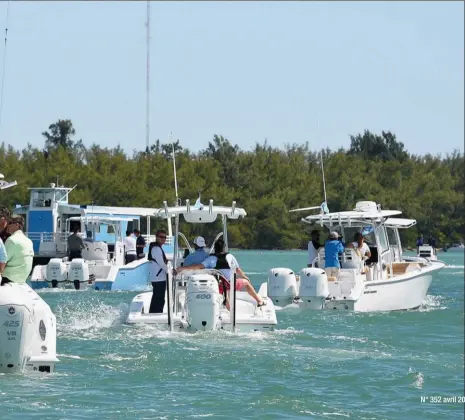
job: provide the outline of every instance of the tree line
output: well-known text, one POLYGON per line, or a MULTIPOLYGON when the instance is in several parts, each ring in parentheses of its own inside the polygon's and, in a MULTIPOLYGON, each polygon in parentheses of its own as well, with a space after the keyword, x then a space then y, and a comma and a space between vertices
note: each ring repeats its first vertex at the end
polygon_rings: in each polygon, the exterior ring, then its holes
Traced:
MULTIPOLYGON (((324 162, 328 206, 331 212, 353 209, 358 200, 371 200, 381 204, 383 209, 400 209, 404 217, 417 219, 417 227, 402 232, 404 244, 412 247, 419 232, 427 236, 432 233, 441 245, 462 240, 464 236, 464 155, 458 151, 442 156, 410 154, 392 132, 383 132, 379 135, 366 131, 351 137, 348 149, 330 150, 322 144, 316 145, 319 151, 311 151, 309 144, 288 144, 281 148, 275 148, 264 142, 255 144, 252 151, 244 151, 222 136, 214 135, 207 148, 195 153, 183 147, 178 140, 174 144, 179 196, 183 201, 187 198, 194 202, 199 192, 205 205, 211 197, 217 205, 230 205, 233 200, 249 214, 243 221, 232 221, 229 225, 230 246, 251 249, 287 249, 305 247, 308 240, 310 227, 300 222, 300 218, 310 213, 289 213, 290 209, 320 204, 323 199, 321 156, 324 162)), ((173 205, 176 199, 175 194, 171 144, 163 144, 158 140, 146 150, 134 151, 131 157, 119 147, 103 148, 95 144, 85 148, 83 141, 74 139, 76 133, 71 120, 59 120, 42 133, 45 143, 43 148, 28 146, 21 151, 3 143, 0 148, 0 167, 8 179, 16 179, 19 186, 2 192, 3 204, 13 207, 17 204, 26 204, 29 196, 27 188, 33 186, 47 186, 58 178, 60 185, 79 185, 69 196, 70 203, 116 206, 161 207, 164 200, 173 205)), ((212 239, 218 231, 218 225, 202 226, 183 224, 182 231, 189 237, 199 234, 212 239)), ((153 230, 158 224, 152 222, 153 230)))

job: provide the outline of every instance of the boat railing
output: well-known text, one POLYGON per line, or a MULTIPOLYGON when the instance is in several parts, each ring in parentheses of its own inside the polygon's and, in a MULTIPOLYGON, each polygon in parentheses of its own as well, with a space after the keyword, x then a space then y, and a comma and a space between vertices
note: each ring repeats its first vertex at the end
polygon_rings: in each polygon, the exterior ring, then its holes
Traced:
MULTIPOLYGON (((147 243, 154 242, 155 242, 156 238, 156 236, 154 235, 141 235, 146 241, 147 243)), ((165 244, 168 245, 173 245, 174 241, 174 240, 173 236, 167 236, 165 244)))
MULTIPOLYGON (((27 232, 26 235, 29 239, 33 240, 38 240, 41 242, 67 242, 67 239, 70 234, 71 233, 60 232, 56 233, 52 232, 27 232)), ((85 237, 85 235, 81 234, 80 235, 81 237, 85 237)))

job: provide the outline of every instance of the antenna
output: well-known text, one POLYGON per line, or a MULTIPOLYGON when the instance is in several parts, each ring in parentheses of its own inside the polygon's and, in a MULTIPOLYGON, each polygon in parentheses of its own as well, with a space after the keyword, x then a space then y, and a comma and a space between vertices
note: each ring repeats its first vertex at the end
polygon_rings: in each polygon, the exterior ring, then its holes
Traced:
MULTIPOLYGON (((321 149, 320 154, 321 165, 322 175, 323 184, 324 194, 324 202, 327 204, 326 188, 325 183, 324 167, 323 160, 323 149, 321 149)), ((317 142, 319 145, 320 135, 319 121, 318 114, 318 110, 316 114, 317 122, 317 142)))
POLYGON ((0 101, 0 124, 1 126, 1 121, 3 105, 4 102, 3 97, 4 88, 4 84, 6 69, 6 61, 7 45, 8 25, 9 17, 10 1, 8 0, 6 16, 5 28, 5 32, 4 47, 2 65, 2 76, 1 80, 0 101))
POLYGON ((150 0, 147 0, 147 10, 146 33, 146 151, 149 152, 150 140, 150 122, 149 124, 150 115, 149 117, 150 111, 150 0))
POLYGON ((324 167, 323 160, 323 148, 320 153, 321 164, 322 176, 323 183, 324 195, 324 200, 326 203, 327 204, 326 188, 325 183, 324 167))
POLYGON ((171 132, 170 140, 172 147, 172 154, 174 173, 175 190, 176 200, 176 206, 180 205, 179 204, 178 191, 176 168, 175 153, 174 144, 172 141, 172 134, 171 132))

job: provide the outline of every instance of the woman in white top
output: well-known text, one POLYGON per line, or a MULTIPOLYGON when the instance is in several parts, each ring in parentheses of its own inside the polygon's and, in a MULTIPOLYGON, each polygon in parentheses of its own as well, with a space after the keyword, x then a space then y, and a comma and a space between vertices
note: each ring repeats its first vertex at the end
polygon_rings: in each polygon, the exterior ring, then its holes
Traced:
POLYGON ((354 236, 354 242, 351 243, 347 245, 347 248, 353 248, 360 257, 363 261, 364 260, 371 257, 371 254, 369 246, 364 242, 364 238, 362 234, 358 231, 354 236))

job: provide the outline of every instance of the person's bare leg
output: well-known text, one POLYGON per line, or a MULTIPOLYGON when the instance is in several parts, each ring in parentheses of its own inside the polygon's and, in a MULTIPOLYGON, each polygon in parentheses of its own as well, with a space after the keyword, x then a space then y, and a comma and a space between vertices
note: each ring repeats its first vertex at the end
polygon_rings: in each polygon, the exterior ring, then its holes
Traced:
POLYGON ((255 299, 258 304, 264 303, 263 302, 263 301, 256 292, 254 288, 248 280, 243 280, 244 282, 244 287, 249 294, 250 295, 255 299))

